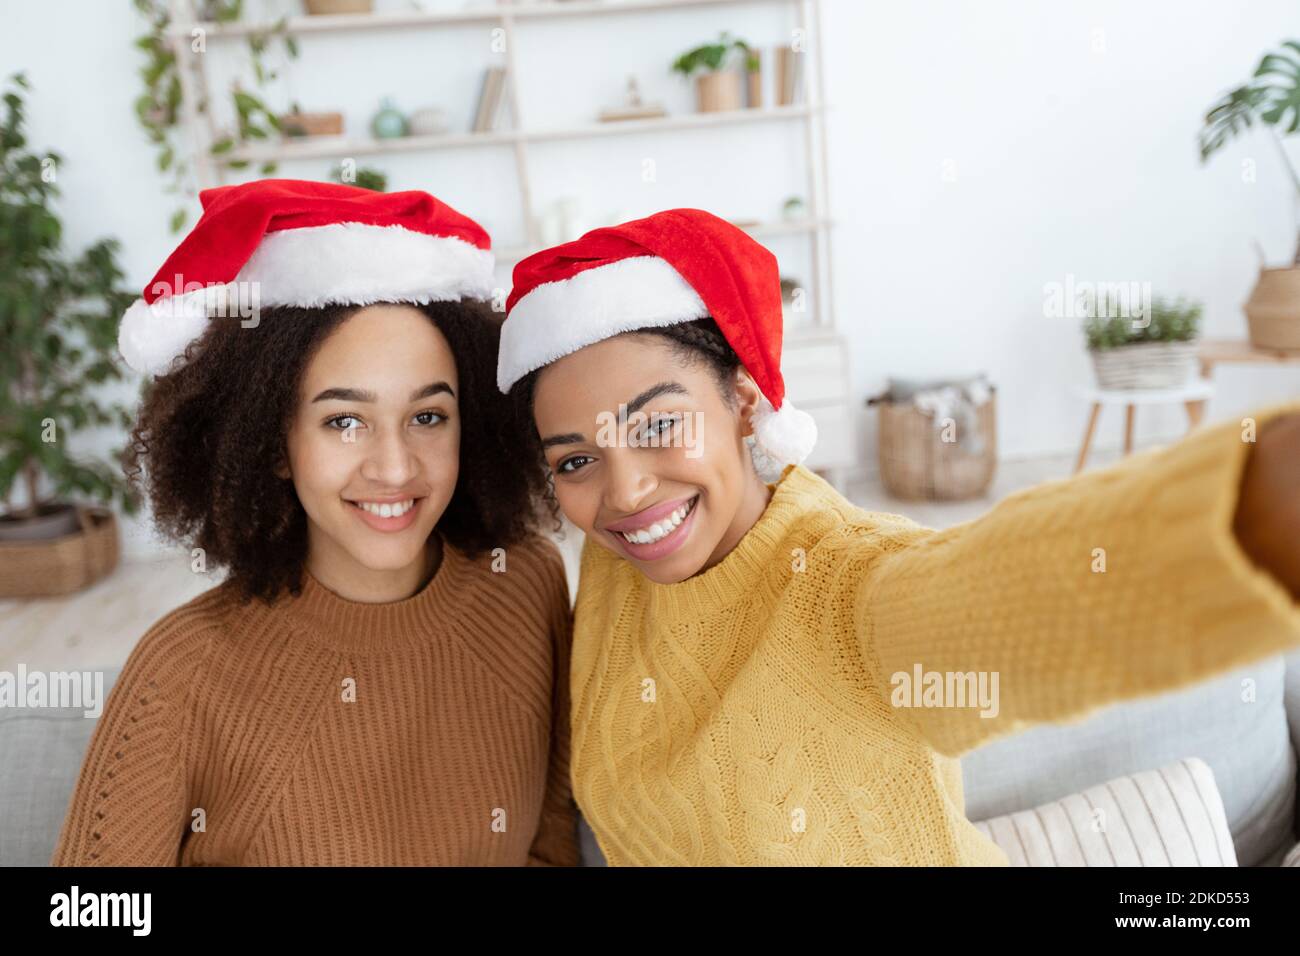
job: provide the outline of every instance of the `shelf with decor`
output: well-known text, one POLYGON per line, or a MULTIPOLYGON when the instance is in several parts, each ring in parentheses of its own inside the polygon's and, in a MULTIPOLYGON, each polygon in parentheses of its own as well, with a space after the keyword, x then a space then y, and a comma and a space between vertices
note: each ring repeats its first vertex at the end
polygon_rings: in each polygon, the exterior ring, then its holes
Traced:
MULTIPOLYGON (((368 30, 389 30, 462 24, 498 23, 507 18, 524 20, 682 10, 764 3, 789 3, 791 0, 585 0, 565 2, 502 3, 470 7, 461 10, 433 11, 420 10, 376 13, 320 14, 285 18, 284 28, 295 35, 368 30)), ((178 23, 171 28, 171 33, 188 41, 194 28, 205 30, 209 38, 241 38, 277 29, 278 20, 228 22, 190 21, 178 23)))
POLYGON ((225 166, 238 162, 278 162, 438 150, 442 149, 581 139, 606 136, 645 134, 804 118, 813 110, 809 106, 790 106, 753 110, 738 110, 725 113, 696 114, 576 126, 570 128, 449 133, 426 136, 407 136, 389 139, 333 137, 310 137, 303 140, 236 148, 216 158, 218 164, 225 166))

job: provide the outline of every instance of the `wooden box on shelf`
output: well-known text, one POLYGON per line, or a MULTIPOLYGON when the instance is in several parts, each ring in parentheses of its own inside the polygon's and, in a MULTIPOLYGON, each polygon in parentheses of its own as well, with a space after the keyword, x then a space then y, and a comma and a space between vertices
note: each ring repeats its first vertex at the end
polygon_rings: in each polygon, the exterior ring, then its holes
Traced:
POLYGON ((373 0, 303 0, 308 15, 364 14, 371 13, 373 9, 373 0))
POLYGON ((288 139, 318 136, 337 136, 342 135, 344 128, 343 114, 339 112, 295 112, 281 115, 279 119, 282 135, 288 139))

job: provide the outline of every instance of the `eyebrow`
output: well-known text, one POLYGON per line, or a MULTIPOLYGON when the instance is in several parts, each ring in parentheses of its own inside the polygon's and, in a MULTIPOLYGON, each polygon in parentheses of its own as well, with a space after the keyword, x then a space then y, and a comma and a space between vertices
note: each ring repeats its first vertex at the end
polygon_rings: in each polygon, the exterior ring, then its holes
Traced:
MULTIPOLYGON (((312 403, 331 400, 373 403, 377 400, 375 393, 359 389, 334 387, 323 390, 312 399, 312 403)), ((445 393, 455 397, 455 393, 446 381, 438 381, 425 386, 412 392, 409 401, 413 402, 436 394, 445 393)))
MULTIPOLYGON (((651 400, 664 394, 677 394, 689 396, 689 391, 683 386, 677 382, 665 381, 647 388, 630 401, 625 404, 625 412, 630 413, 635 413, 651 400)), ((578 444, 586 440, 581 433, 567 433, 550 436, 542 440, 541 447, 543 451, 555 445, 578 444)))

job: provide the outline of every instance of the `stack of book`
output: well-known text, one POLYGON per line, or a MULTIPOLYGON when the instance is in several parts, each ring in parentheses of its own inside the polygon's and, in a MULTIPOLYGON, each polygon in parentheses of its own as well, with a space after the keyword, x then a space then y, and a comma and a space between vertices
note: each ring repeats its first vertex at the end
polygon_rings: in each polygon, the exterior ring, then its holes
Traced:
POLYGON ((472 128, 473 132, 488 132, 496 129, 505 97, 506 71, 505 67, 491 67, 486 70, 472 128))
POLYGON ((793 105, 801 99, 802 93, 803 69, 805 55, 786 46, 776 48, 776 80, 775 92, 777 106, 793 105))

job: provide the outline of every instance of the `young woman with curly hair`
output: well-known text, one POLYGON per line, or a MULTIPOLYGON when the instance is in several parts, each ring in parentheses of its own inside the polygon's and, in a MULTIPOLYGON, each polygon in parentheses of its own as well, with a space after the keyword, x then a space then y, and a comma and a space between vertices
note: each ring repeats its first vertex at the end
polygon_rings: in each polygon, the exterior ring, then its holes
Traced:
POLYGON ((133 367, 156 375, 139 413, 127 464, 147 493, 158 529, 227 576, 221 584, 162 619, 136 645, 111 693, 87 754, 53 861, 67 865, 567 865, 577 863, 576 819, 567 781, 569 599, 559 552, 536 532, 539 476, 504 464, 515 446, 507 405, 492 382, 500 327, 487 305, 492 267, 486 232, 425 193, 380 194, 329 184, 265 181, 204 192, 204 216, 123 322, 121 349, 133 367))
POLYGON ((1007 865, 1007 856, 965 817, 958 753, 1034 724, 1074 720, 1107 704, 1184 685, 1300 644, 1300 404, 1262 410, 1244 425, 1231 421, 1115 467, 1014 494, 980 519, 941 532, 857 508, 800 462, 811 450, 816 428, 783 396, 781 302, 775 257, 736 227, 700 210, 677 209, 592 233, 519 262, 502 332, 498 382, 530 414, 561 510, 586 534, 576 606, 572 673, 573 793, 609 862, 615 865, 830 864, 1007 865))

